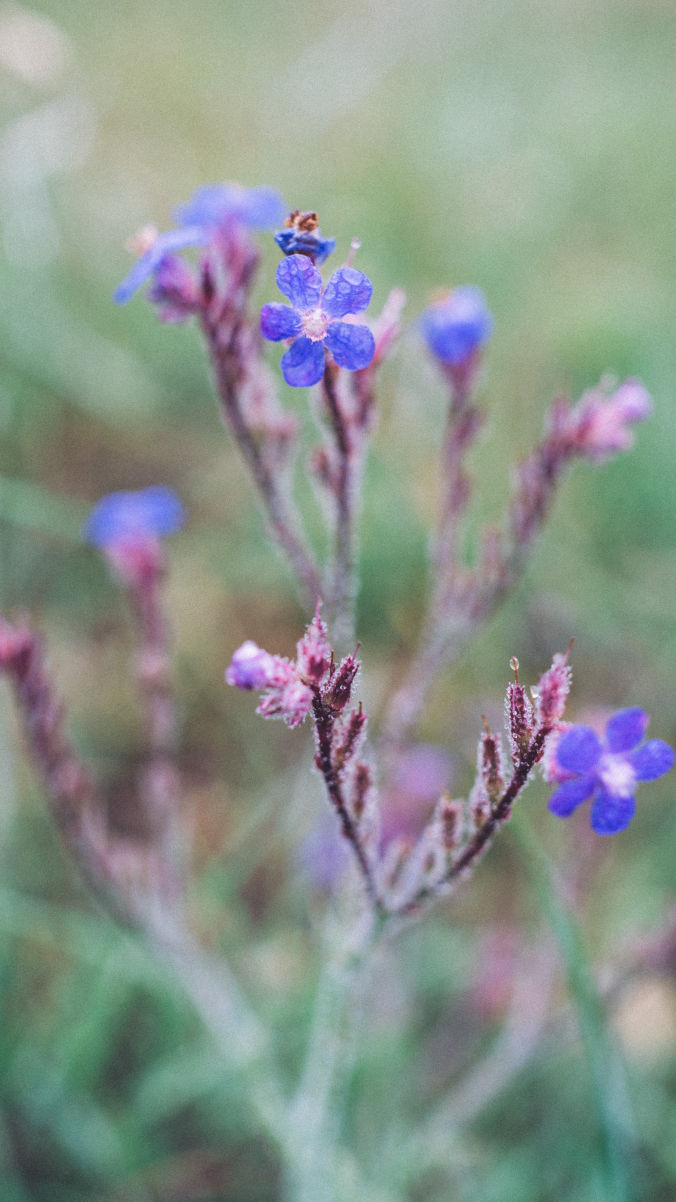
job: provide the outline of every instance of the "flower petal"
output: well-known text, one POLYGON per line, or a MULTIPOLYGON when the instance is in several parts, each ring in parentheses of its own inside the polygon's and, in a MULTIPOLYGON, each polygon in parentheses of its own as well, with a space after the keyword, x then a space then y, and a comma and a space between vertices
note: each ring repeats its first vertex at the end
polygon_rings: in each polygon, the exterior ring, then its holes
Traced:
POLYGON ((675 755, 674 750, 665 742, 658 739, 647 741, 642 747, 637 748, 628 758, 634 770, 637 781, 646 781, 655 779, 663 775, 673 767, 675 755))
POLYGON ((293 306, 302 312, 306 312, 318 307, 321 294, 321 275, 306 256, 295 254, 284 258, 278 266, 276 273, 276 282, 279 289, 291 302, 293 306))
POLYGON ((167 231, 158 235, 152 246, 135 262, 129 273, 114 292, 113 298, 116 304, 125 304, 142 285, 153 275, 164 258, 172 252, 186 247, 201 245, 205 240, 202 228, 191 225, 183 229, 167 231))
POLYGON ((582 725, 576 725, 566 730, 557 743, 555 750, 555 758, 559 765, 565 770, 577 773, 585 773, 590 772, 596 767, 602 751, 601 743, 595 732, 589 727, 582 725))
POLYGON ((324 313, 333 318, 339 318, 349 314, 356 314, 366 309, 370 302, 372 294, 372 284, 369 278, 362 272, 350 267, 345 266, 338 269, 330 278, 323 294, 321 307, 324 313))
POLYGON ((593 803, 591 811, 591 826, 598 835, 608 835, 616 833, 626 828, 631 821, 635 813, 635 800, 634 796, 624 797, 618 797, 601 789, 597 795, 593 803))
POLYGON ((189 201, 174 211, 175 220, 181 225, 198 225, 207 230, 226 225, 233 220, 238 221, 252 229, 269 228, 283 221, 286 210, 280 193, 270 188, 245 188, 238 184, 223 183, 203 186, 195 191, 189 201))
POLYGON ((551 797, 548 804, 548 809, 554 814, 562 818, 570 816, 578 806, 588 799, 592 794, 596 783, 594 775, 588 775, 574 780, 565 781, 551 797))
POLYGON ((616 753, 633 749, 641 742, 649 721, 649 715, 639 707, 631 707, 619 711, 610 718, 606 726, 605 735, 606 746, 610 752, 616 753))
POLYGON ((317 383, 323 375, 325 362, 323 342, 314 342, 307 338, 302 337, 297 339, 281 359, 280 367, 286 383, 294 387, 308 387, 317 383))
POLYGON ((266 187, 256 187, 242 190, 244 194, 240 201, 236 215, 251 229, 269 229, 282 223, 288 211, 282 196, 277 190, 266 187))
POLYGON ((324 342, 338 365, 352 371, 359 370, 368 366, 372 360, 375 350, 375 341, 371 331, 366 325, 335 321, 329 325, 324 342))
POLYGON ((302 328, 302 320, 298 312, 289 306, 281 303, 269 303, 261 308, 260 321, 260 328, 263 335, 268 340, 277 341, 298 336, 302 328))

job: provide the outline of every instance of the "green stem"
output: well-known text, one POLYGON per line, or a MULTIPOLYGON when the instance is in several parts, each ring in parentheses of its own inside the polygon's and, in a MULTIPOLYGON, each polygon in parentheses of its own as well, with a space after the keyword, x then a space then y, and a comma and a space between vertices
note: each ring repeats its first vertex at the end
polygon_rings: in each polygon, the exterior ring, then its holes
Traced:
POLYGON ((362 909, 357 931, 338 928, 334 917, 324 939, 327 957, 319 979, 311 1032, 303 1073, 289 1112, 286 1153, 288 1167, 287 1202, 336 1202, 342 1193, 338 1181, 343 1151, 340 1146, 338 1104, 352 1065, 358 1003, 368 951, 372 943, 374 928, 371 916, 362 909))
POLYGON ((603 1009, 579 927, 558 887, 556 869, 528 825, 520 822, 511 828, 523 851, 522 862, 530 877, 559 948, 564 966, 570 995, 576 1009, 581 1037, 591 1081, 594 1106, 596 1111, 605 1197, 608 1202, 631 1202, 635 1195, 632 1187, 630 1157, 635 1138, 628 1106, 621 1062, 608 1031, 603 1009))

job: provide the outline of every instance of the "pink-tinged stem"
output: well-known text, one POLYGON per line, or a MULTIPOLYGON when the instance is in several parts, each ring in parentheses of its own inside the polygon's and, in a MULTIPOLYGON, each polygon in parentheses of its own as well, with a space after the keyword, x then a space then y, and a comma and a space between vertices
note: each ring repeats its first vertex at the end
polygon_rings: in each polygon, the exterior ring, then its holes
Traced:
POLYGON ((344 798, 339 771, 334 761, 334 742, 335 720, 334 715, 324 701, 318 688, 314 688, 313 707, 317 744, 316 764, 323 777, 329 798, 341 821, 342 833, 352 847, 370 902, 376 912, 382 912, 382 905, 372 867, 357 826, 349 811, 344 798))
POLYGON ((8 632, 15 641, 15 655, 3 659, 2 665, 11 680, 26 732, 31 760, 42 779, 54 818, 62 839, 90 887, 117 919, 126 924, 134 922, 134 916, 116 887, 115 865, 104 824, 102 807, 91 778, 64 732, 64 709, 57 696, 46 668, 42 639, 28 627, 10 628, 0 621, 0 638, 8 632))
POLYGON ((354 511, 360 476, 361 449, 356 443, 362 441, 354 423, 347 421, 336 385, 336 370, 332 363, 327 363, 322 382, 323 396, 336 449, 336 469, 334 475, 335 517, 334 548, 331 576, 326 604, 337 630, 338 637, 349 639, 353 635, 356 588, 355 571, 356 546, 355 515, 354 511))
POLYGON ((470 498, 471 484, 463 465, 467 451, 478 434, 481 424, 481 414, 477 407, 472 404, 470 388, 453 379, 449 381, 451 392, 447 413, 446 428, 441 457, 442 479, 442 501, 438 535, 433 564, 436 600, 432 599, 432 609, 437 609, 438 599, 448 586, 456 564, 458 524, 470 498))
POLYGON ((500 799, 492 805, 488 817, 452 862, 441 880, 433 885, 422 887, 414 897, 407 901, 402 911, 403 915, 415 913, 421 906, 437 897, 444 887, 472 869, 487 847, 496 831, 510 816, 513 804, 527 782, 530 774, 542 755, 547 737, 551 732, 552 727, 546 726, 538 729, 515 769, 510 782, 500 799))
POLYGON ((139 786, 141 804, 145 813, 151 838, 158 853, 163 878, 160 883, 167 900, 175 900, 183 892, 184 865, 185 859, 180 821, 180 781, 175 761, 177 730, 176 710, 172 684, 172 666, 168 631, 161 600, 163 570, 161 566, 158 572, 146 578, 130 589, 130 598, 138 631, 139 644, 136 659, 136 678, 143 702, 147 739, 147 758, 139 786))
POLYGON ((259 365, 260 355, 258 342, 245 315, 246 298, 257 264, 257 257, 252 253, 243 263, 239 277, 231 282, 222 301, 211 293, 210 277, 205 277, 205 298, 200 319, 210 358, 214 379, 223 417, 248 466, 260 496, 272 538, 285 554, 302 589, 305 603, 312 608, 321 592, 321 575, 299 531, 299 517, 288 494, 280 488, 281 474, 273 456, 267 453, 265 435, 253 429, 245 413, 243 398, 254 382, 265 390, 266 381, 253 381, 251 377, 259 365))

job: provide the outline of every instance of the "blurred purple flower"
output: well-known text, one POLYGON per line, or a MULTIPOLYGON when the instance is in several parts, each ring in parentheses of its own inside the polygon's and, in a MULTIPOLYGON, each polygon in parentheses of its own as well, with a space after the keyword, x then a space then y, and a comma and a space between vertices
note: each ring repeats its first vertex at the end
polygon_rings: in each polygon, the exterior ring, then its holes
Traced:
POLYGON ((283 220, 286 207, 281 194, 276 190, 264 187, 245 188, 235 183, 205 185, 196 190, 188 202, 174 210, 174 218, 180 227, 196 226, 208 230, 226 226, 235 221, 249 229, 262 230, 272 228, 283 220))
POLYGON ((166 486, 151 486, 137 491, 119 491, 104 496, 94 507, 85 525, 84 532, 88 541, 100 548, 105 548, 121 540, 155 538, 173 533, 183 525, 185 519, 183 506, 174 492, 166 486))
POLYGON ((384 844, 399 836, 414 837, 419 833, 423 820, 429 813, 431 807, 450 783, 453 767, 451 755, 443 748, 434 744, 418 743, 407 747, 401 754, 393 771, 389 787, 383 797, 382 836, 384 844))
POLYGON ((485 298, 481 290, 472 286, 462 286, 454 289, 442 299, 434 303, 424 311, 420 319, 422 333, 431 352, 446 365, 457 366, 465 361, 490 338, 493 327, 492 316, 486 305, 485 298))
POLYGON ((674 752, 668 744, 657 739, 641 743, 650 718, 641 708, 633 707, 616 712, 607 722, 603 739, 589 726, 577 725, 567 728, 556 743, 554 757, 559 768, 569 775, 551 797, 548 808, 559 817, 568 817, 583 802, 592 799, 591 824, 596 833, 607 836, 627 828, 636 811, 634 793, 637 783, 658 778, 670 770, 674 762, 674 752))
POLYGON ((116 304, 126 304, 138 289, 157 272, 159 268, 174 257, 173 252, 189 247, 203 245, 207 238, 206 230, 199 226, 188 226, 181 229, 171 230, 153 235, 148 231, 143 231, 139 239, 144 235, 150 243, 147 250, 136 261, 128 274, 115 291, 113 297, 116 304))
POLYGON ((322 277, 308 257, 294 253, 282 261, 277 268, 276 281, 280 290, 291 302, 291 306, 275 303, 266 304, 261 311, 261 331, 266 338, 273 341, 293 339, 293 343, 281 359, 281 370, 286 383, 297 388, 315 385, 322 377, 325 363, 324 346, 329 350, 338 365, 352 371, 361 370, 371 362, 376 347, 373 336, 368 326, 339 320, 345 316, 360 313, 369 306, 373 286, 366 275, 356 269, 345 266, 335 271, 322 291, 322 277))
POLYGON ((148 246, 114 293, 115 303, 125 304, 174 252, 188 247, 204 245, 217 230, 238 224, 252 230, 270 228, 282 221, 285 210, 283 199, 277 191, 267 188, 246 189, 236 183, 209 185, 196 190, 189 201, 175 210, 174 217, 179 228, 160 233, 147 230, 141 232, 148 246))

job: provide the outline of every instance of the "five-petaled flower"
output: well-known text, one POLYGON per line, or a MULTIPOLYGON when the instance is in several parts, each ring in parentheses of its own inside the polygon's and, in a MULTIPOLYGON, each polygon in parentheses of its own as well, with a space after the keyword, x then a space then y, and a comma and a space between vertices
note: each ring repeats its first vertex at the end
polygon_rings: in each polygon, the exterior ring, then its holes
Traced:
POLYGON ((493 320, 481 290, 473 286, 462 286, 454 289, 426 309, 419 320, 422 333, 431 352, 443 363, 456 367, 464 362, 489 339, 493 328, 493 320))
POLYGON ((317 384, 324 373, 325 358, 324 347, 328 349, 338 365, 352 371, 367 368, 373 357, 376 342, 368 326, 340 320, 348 315, 360 313, 369 306, 373 286, 366 275, 352 267, 344 266, 335 271, 322 291, 322 276, 307 256, 293 253, 279 264, 275 279, 280 290, 291 302, 291 306, 275 303, 266 304, 261 311, 261 333, 271 341, 294 340, 281 361, 281 370, 286 383, 297 388, 317 384))
POLYGON ((591 826, 599 835, 609 835, 625 829, 633 818, 635 810, 635 788, 638 782, 656 779, 669 771, 674 762, 674 750, 659 738, 641 743, 649 720, 648 714, 640 708, 632 707, 617 712, 608 721, 602 739, 589 726, 577 725, 567 728, 558 740, 554 752, 559 778, 564 774, 568 776, 550 798, 549 807, 551 812, 562 818, 568 817, 583 802, 592 799, 591 826))
POLYGON ((146 231, 148 245, 113 295, 117 304, 125 304, 145 282, 155 276, 160 266, 178 250, 205 245, 217 230, 237 225, 252 229, 272 228, 282 220, 286 208, 281 195, 275 190, 261 187, 248 189, 234 183, 208 185, 197 189, 189 201, 175 210, 174 215, 178 228, 161 233, 154 232, 150 237, 146 231))

